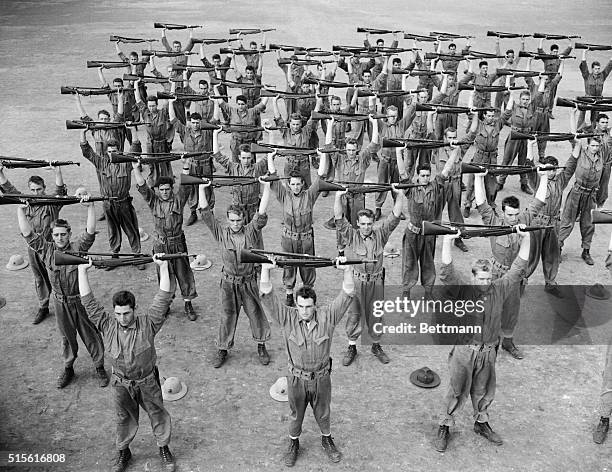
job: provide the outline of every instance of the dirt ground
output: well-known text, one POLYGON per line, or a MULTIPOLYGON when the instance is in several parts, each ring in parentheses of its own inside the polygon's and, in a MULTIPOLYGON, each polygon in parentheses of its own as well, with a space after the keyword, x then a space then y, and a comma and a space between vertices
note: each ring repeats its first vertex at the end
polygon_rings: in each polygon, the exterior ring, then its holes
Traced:
MULTIPOLYGON (((71 97, 59 95, 60 85, 97 85, 96 71, 84 68, 86 59, 114 60, 114 45, 108 41, 109 34, 152 37, 160 34, 152 28, 153 21, 203 23, 207 28, 197 36, 223 37, 228 27, 277 26, 269 41, 329 48, 331 44, 358 44, 363 39, 354 32, 356 26, 403 28, 422 35, 434 30, 477 34, 477 50, 492 51, 495 44, 483 35, 488 30, 582 34, 585 41, 608 44, 610 10, 600 3, 541 2, 513 4, 496 0, 475 7, 472 2, 429 1, 427 10, 415 2, 303 2, 248 1, 166 2, 88 1, 61 1, 47 2, 5 1, 0 6, 0 68, 5 86, 0 117, 0 155, 80 160, 77 132, 64 130, 64 120, 78 117, 71 97)), ((345 369, 340 363, 347 339, 341 322, 332 350, 334 359, 332 431, 344 458, 333 470, 558 471, 612 471, 611 441, 599 447, 592 443, 604 351, 602 345, 524 346, 525 359, 517 362, 502 352, 497 363, 497 393, 491 409, 491 423, 504 439, 504 445, 496 448, 472 432, 471 407, 458 414, 448 451, 441 455, 432 448, 440 406, 448 384, 447 346, 384 346, 393 361, 384 367, 361 345, 356 363, 345 369), (442 375, 442 384, 434 390, 419 389, 408 382, 410 372, 425 365, 442 375)), ((156 341, 161 376, 178 376, 190 386, 186 398, 166 405, 173 419, 172 449, 180 471, 281 470, 288 422, 288 404, 274 402, 267 393, 271 384, 286 371, 286 357, 276 325, 268 346, 273 361, 265 368, 257 362, 256 348, 243 315, 239 323, 235 346, 222 369, 213 369, 208 362, 214 353, 220 303, 217 289, 221 264, 216 244, 201 221, 185 230, 190 252, 206 254, 213 262, 211 270, 195 273, 199 296, 193 303, 200 316, 196 322, 187 321, 178 302, 156 341)), ((77 378, 66 390, 55 389, 55 380, 61 367, 59 340, 53 317, 37 326, 30 325, 37 306, 30 270, 11 272, 3 269, 11 254, 27 254, 18 230, 14 206, 0 207, 0 236, 4 249, 0 257, 0 294, 7 298, 7 306, 0 310, 0 377, 0 451, 66 454, 66 462, 55 467, 38 467, 31 470, 86 471, 107 470, 114 451, 114 419, 109 388, 99 389, 85 348, 75 366, 77 378)), ((597 264, 588 268, 580 258, 580 240, 577 228, 566 244, 568 257, 562 264, 558 282, 564 284, 610 283, 603 264, 610 229, 601 226, 596 232, 591 252, 597 264)), ((157 289, 154 268, 142 272, 127 268, 91 274, 94 294, 108 309, 112 292, 124 288, 134 291, 143 310, 157 289)), ((317 425, 308 413, 296 470, 332 470, 322 451, 317 425)), ((156 447, 146 415, 141 415, 141 428, 131 448, 134 456, 130 470, 160 471, 156 447)), ((331 214, 333 201, 331 196, 317 202, 315 224, 317 254, 335 255, 335 234, 322 227, 331 214)), ((64 168, 69 191, 83 184, 98 193, 94 168, 85 162, 79 167, 64 168)), ((316 288, 322 303, 336 295, 342 277, 333 269, 318 270, 316 288)), ((264 235, 267 249, 280 249, 278 202, 272 202, 264 235)), ((569 63, 559 89, 560 96, 576 96, 583 90, 576 62, 569 63)), ((455 254, 464 266, 476 256, 490 254, 487 240, 470 240, 468 254, 455 254)), ((61 211, 77 232, 84 229, 85 211, 77 205, 61 211)), ((150 233, 153 223, 142 198, 133 192, 141 226, 150 233)), ((386 259, 388 285, 400 284, 401 259, 386 259)), ((266 57, 263 81, 283 84, 282 76, 270 57, 266 57)), ((567 109, 557 109, 551 126, 554 131, 567 131, 567 109)), ((105 223, 101 222, 94 250, 108 251, 105 223)), ((564 161, 571 151, 567 143, 553 144, 549 151, 564 161)), ((107 105, 105 97, 83 100, 90 114, 107 105)), ((522 303, 521 317, 539 317, 538 304, 522 303)), ((11 181, 23 190, 28 172, 8 171, 11 181)), ((510 178, 502 197, 519 191, 517 178, 510 178)), ((400 248, 404 222, 391 238, 389 245, 400 248)), ((229 204, 226 190, 215 194, 221 211, 229 204)), ((529 284, 544 283, 539 268, 529 284)), ((186 33, 169 32, 168 37, 186 40, 186 33)), ((520 43, 509 40, 501 45, 518 49, 520 43)), ((592 54, 604 63, 609 58, 604 54, 592 54)), ((152 240, 143 244, 143 251, 151 250, 152 240)), ((375 166, 370 167, 368 177, 375 178, 375 166)), ((275 286, 280 287, 280 274, 275 274, 275 286)), ((531 39, 528 48, 533 51, 537 45, 531 39)), ((479 222, 475 212, 469 221, 479 222)), ((529 201, 519 193, 523 205, 529 201)))

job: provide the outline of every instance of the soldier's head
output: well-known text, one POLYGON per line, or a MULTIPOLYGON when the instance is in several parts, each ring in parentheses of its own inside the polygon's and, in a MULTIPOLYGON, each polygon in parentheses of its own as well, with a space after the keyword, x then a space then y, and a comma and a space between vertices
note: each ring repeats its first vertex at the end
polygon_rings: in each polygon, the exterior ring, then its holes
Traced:
POLYGON ((112 84, 114 89, 123 89, 124 85, 123 79, 119 77, 115 77, 112 84))
POLYGON ((330 100, 330 111, 334 113, 340 112, 341 108, 341 99, 338 95, 333 95, 330 100))
POLYGON ((597 137, 592 137, 588 139, 588 149, 592 155, 598 153, 601 145, 601 140, 597 137))
POLYGON ((148 110, 152 113, 157 113, 158 107, 158 98, 154 95, 149 95, 147 98, 147 106, 148 110))
MULTIPOLYGON (((558 166, 559 164, 558 159, 553 156, 549 155, 540 159, 540 163, 544 165, 554 166, 558 166)), ((551 170, 547 171, 548 178, 551 179, 555 177, 560 170, 558 169, 553 169, 555 170, 551 170)))
POLYGON ((174 181, 173 177, 167 176, 160 176, 157 180, 156 185, 158 189, 160 197, 163 201, 167 201, 171 199, 173 195, 173 187, 174 181))
POLYGON ((520 106, 526 107, 530 104, 531 100, 531 95, 529 91, 525 90, 521 92, 519 100, 520 106))
POLYGON ((509 225, 514 225, 518 223, 518 219, 520 211, 520 203, 518 198, 514 196, 508 196, 503 199, 501 204, 503 216, 505 223, 509 225))
POLYGON ((596 75, 600 73, 601 71, 601 65, 599 61, 594 61, 591 66, 592 70, 592 73, 596 75))
POLYGON ((389 125, 392 125, 396 123, 398 118, 398 108, 394 105, 390 105, 386 110, 386 116, 387 116, 386 120, 389 125))
POLYGON ((255 71, 253 67, 249 65, 250 66, 246 66, 245 71, 245 75, 248 80, 253 80, 255 76, 255 71))
POLYGON ((457 47, 455 43, 450 43, 448 47, 448 51, 450 55, 451 53, 453 56, 456 52, 457 47))
POLYGON ((289 123, 290 131, 293 133, 299 133, 302 127, 302 119, 300 114, 296 113, 292 113, 289 118, 289 123))
POLYGON ((417 102, 420 103, 425 103, 427 102, 429 98, 429 94, 427 90, 422 90, 418 92, 417 97, 417 102))
POLYGON ((431 178, 431 167, 429 163, 423 163, 418 165, 417 170, 417 183, 420 184, 425 185, 429 183, 431 178))
POLYGON ((396 58, 393 59, 392 64, 393 68, 401 68, 401 63, 402 65, 401 59, 396 57, 396 58))
POLYGON ((110 153, 115 153, 118 151, 119 143, 116 139, 112 138, 106 141, 106 151, 110 157, 110 153))
POLYGON ((133 51, 129 54, 129 63, 132 64, 139 62, 139 57, 137 52, 133 51))
POLYGON ((472 263, 471 270, 472 273, 471 278, 471 284, 475 286, 482 291, 486 291, 491 284, 492 280, 492 265, 490 261, 486 259, 478 259, 472 263))
POLYGON ((296 296, 296 307, 300 318, 305 321, 310 321, 313 317, 315 313, 316 309, 316 294, 313 288, 303 286, 297 290, 295 294, 296 296))
POLYGON ((301 174, 295 171, 290 173, 289 185, 290 189, 295 196, 299 195, 302 190, 304 186, 304 180, 301 174))
POLYGON ((604 114, 599 114, 597 118, 596 125, 596 131, 601 132, 606 132, 608 131, 609 119, 608 115, 604 114))
POLYGON ((213 64, 216 68, 217 67, 221 65, 221 56, 218 54, 214 54, 212 57, 213 64))
POLYGON ((173 52, 181 52, 182 46, 180 41, 176 40, 172 42, 172 48, 173 52))
POLYGON ((512 49, 508 49, 505 53, 505 58, 507 61, 507 62, 511 64, 514 63, 515 57, 515 51, 512 49))
POLYGON ((491 110, 488 110, 483 112, 479 112, 481 115, 481 119, 485 124, 489 125, 493 124, 493 123, 495 119, 495 111, 491 110))
POLYGON ((109 122, 111 121, 111 117, 109 112, 107 110, 103 109, 98 111, 98 121, 109 122))
POLYGON ((198 83, 198 93, 202 95, 205 95, 209 93, 209 83, 205 80, 200 80, 198 83))
POLYGON ((480 75, 486 76, 488 73, 488 62, 486 61, 480 61, 479 64, 480 75))
POLYGON ((241 144, 239 147, 239 161, 242 167, 246 169, 252 167, 256 159, 255 155, 251 153, 249 144, 241 144))
POLYGON ((226 213, 227 217, 228 226, 232 232, 237 233, 241 231, 244 225, 245 216, 243 208, 241 206, 232 204, 228 208, 226 213))
POLYGON ((135 310, 136 306, 135 297, 133 293, 129 291, 122 290, 117 292, 113 295, 112 301, 113 305, 115 318, 120 325, 125 328, 129 327, 135 321, 135 310))
POLYGON ((61 249, 69 245, 70 241, 71 233, 71 228, 68 222, 64 219, 58 218, 51 223, 52 237, 54 243, 57 248, 61 249))
POLYGON ((370 236, 372 233, 375 220, 374 212, 369 209, 363 209, 358 212, 357 217, 357 221, 358 229, 361 235, 365 237, 370 236))
POLYGON ((202 118, 200 114, 196 112, 190 115, 190 125, 193 130, 198 131, 201 129, 201 122, 202 118))
POLYGON ((449 142, 452 140, 457 140, 457 129, 453 127, 449 127, 445 129, 444 134, 444 142, 449 142))
POLYGON ((550 48, 550 53, 554 55, 558 55, 559 53, 559 46, 556 44, 552 44, 550 48))
POLYGON ((300 92, 303 94, 308 94, 312 92, 311 85, 311 84, 306 83, 302 82, 300 86, 300 92))
POLYGON ((43 178, 37 175, 31 175, 28 181, 28 187, 31 194, 40 195, 45 194, 46 186, 43 178))
POLYGON ((242 112, 246 111, 247 109, 247 98, 243 95, 238 95, 236 99, 237 109, 242 112))
POLYGON ((249 44, 250 49, 253 50, 257 50, 258 46, 256 41, 251 41, 249 44))
POLYGON ((376 40, 376 46, 379 47, 384 47, 384 39, 380 38, 376 40))
POLYGON ((345 150, 348 158, 350 159, 354 159, 357 154, 358 148, 358 140, 352 137, 348 137, 346 138, 345 139, 345 150))
POLYGON ((371 82, 371 72, 369 69, 362 71, 362 78, 364 83, 366 84, 370 84, 371 82))

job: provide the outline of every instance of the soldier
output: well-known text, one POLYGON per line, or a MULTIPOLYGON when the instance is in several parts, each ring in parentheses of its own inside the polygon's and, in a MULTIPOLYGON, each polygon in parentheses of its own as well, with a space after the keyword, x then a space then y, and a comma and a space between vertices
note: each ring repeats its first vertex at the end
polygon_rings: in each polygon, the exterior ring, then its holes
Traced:
MULTIPOLYGON (((558 58, 553 58, 551 59, 542 59, 544 67, 544 72, 551 73, 549 72, 557 73, 564 62, 558 58)), ((567 38, 568 45, 560 55, 559 52, 559 45, 553 43, 550 47, 550 54, 554 56, 568 56, 571 52, 573 48, 572 47, 571 39, 567 38)), ((558 83, 551 85, 550 92, 548 98, 549 100, 548 105, 549 115, 550 119, 554 119, 552 112, 554 105, 558 83)), ((545 38, 541 38, 537 52, 540 54, 545 54, 543 47, 543 42, 545 38)))
MULTIPOLYGON (((504 58, 498 58, 499 68, 508 69, 518 69, 521 61, 520 54, 517 58, 514 49, 509 49, 505 51, 504 58)), ((510 96, 509 90, 504 92, 497 92, 495 98, 494 107, 501 110, 507 107, 510 96)), ((499 56, 501 55, 500 41, 500 37, 496 37, 496 47, 495 54, 499 56)), ((521 52, 525 51, 525 37, 521 36, 521 52)), ((509 86, 515 86, 515 80, 513 76, 510 76, 509 86)))
MULTIPOLYGON (((612 70, 612 58, 608 63, 605 68, 601 71, 601 63, 598 61, 593 61, 591 65, 591 71, 589 72, 587 64, 587 55, 588 49, 584 49, 581 62, 579 66, 584 82, 585 94, 588 96, 601 97, 603 94, 603 89, 605 81, 612 70)), ((578 128, 580 128, 585 120, 586 112, 581 110, 578 122, 578 128)), ((594 111, 590 113, 590 122, 593 123, 597 121, 597 116, 598 112, 594 111)))
POLYGON ((518 255, 507 273, 500 278, 494 279, 491 262, 485 259, 478 259, 472 264, 470 285, 466 284, 454 266, 452 255, 452 240, 459 236, 459 232, 455 235, 444 235, 441 262, 441 280, 443 284, 453 286, 457 300, 481 301, 484 308, 481 312, 474 313, 473 323, 481 327, 483 332, 458 339, 451 351, 449 359, 450 380, 443 410, 440 415, 439 428, 434 444, 437 451, 442 453, 446 450, 449 438, 449 427, 454 425, 454 415, 462 406, 470 394, 474 411, 474 431, 498 446, 504 442, 488 423, 489 418, 488 409, 494 398, 496 386, 495 368, 504 300, 519 284, 525 273, 530 250, 530 235, 520 231, 520 224, 516 229, 520 242, 518 255))
POLYGON ((168 447, 171 435, 171 418, 163 403, 154 339, 166 320, 165 314, 171 302, 169 263, 158 258, 164 254, 155 254, 153 259, 159 268, 159 290, 146 314, 136 315, 136 301, 133 293, 123 290, 115 293, 112 299, 114 316, 109 315, 95 298, 90 287, 87 270, 92 267, 92 263, 78 265, 79 292, 89 318, 103 335, 108 352, 112 359, 112 382, 113 402, 117 421, 115 440, 118 452, 113 465, 113 472, 124 472, 132 456, 129 446, 138 431, 139 407, 143 408, 148 414, 157 443, 162 466, 166 472, 175 471, 175 460, 168 447))
MULTIPOLYGON (((187 253, 185 235, 182 228, 183 224, 183 210, 187 200, 186 186, 181 186, 177 195, 173 191, 174 181, 172 177, 166 176, 159 177, 155 185, 158 189, 158 193, 147 184, 140 171, 138 162, 133 162, 133 168, 134 176, 136 180, 138 190, 151 210, 154 221, 156 236, 156 240, 152 248, 155 253, 166 253, 170 254, 187 253)), ((190 321, 195 321, 197 316, 191 302, 197 295, 194 276, 187 256, 170 261, 169 267, 173 294, 174 295, 177 280, 184 300, 184 313, 190 321)), ((183 158, 183 173, 188 174, 189 170, 183 158)), ((159 267, 157 270, 159 278, 159 267)))
MULTIPOLYGON (((347 264, 344 268, 344 277, 341 292, 330 305, 317 306, 317 296, 312 287, 302 287, 297 292, 297 307, 287 307, 275 293, 270 280, 270 270, 275 265, 263 264, 260 285, 261 301, 266 313, 277 322, 283 333, 289 364, 289 375, 287 376, 290 413, 289 435, 290 439, 288 451, 284 457, 285 466, 291 467, 295 464, 299 450, 299 438, 307 405, 311 404, 314 415, 322 434, 322 446, 333 463, 341 461, 341 454, 337 449, 331 436, 330 421, 331 383, 330 377, 332 365, 330 352, 334 329, 340 321, 351 304, 355 290, 352 268, 347 264)), ((337 257, 337 264, 346 259, 337 257)))
MULTIPOLYGON (((182 66, 186 66, 188 63, 188 55, 191 51, 195 43, 193 41, 193 29, 189 27, 189 39, 187 44, 183 50, 181 41, 174 40, 171 48, 166 36, 166 28, 163 28, 161 34, 161 41, 166 51, 176 53, 185 53, 180 55, 169 57, 171 66, 177 65, 182 66)), ((174 79, 181 77, 181 71, 176 71, 170 70, 170 77, 174 79)))
POLYGON ((96 222, 94 203, 88 201, 90 195, 81 187, 76 194, 88 208, 86 230, 75 244, 71 242, 71 226, 66 220, 58 218, 50 223, 52 242, 45 239, 43 234, 34 232, 26 213, 27 204, 18 206, 17 213, 20 231, 31 249, 36 252, 44 264, 50 277, 51 293, 50 298, 56 318, 58 329, 62 339, 62 345, 64 368, 57 380, 57 388, 65 388, 75 376, 73 365, 77 357, 78 349, 77 332, 93 360, 100 387, 106 387, 110 380, 104 368, 104 348, 102 339, 96 328, 88 318, 79 296, 78 279, 75 266, 56 266, 55 261, 55 252, 87 252, 94 242, 96 222))
MULTIPOLYGON (((466 84, 479 86, 480 85, 489 86, 493 84, 498 77, 496 73, 492 74, 489 74, 489 66, 487 60, 483 60, 478 63, 479 73, 477 76, 473 71, 473 61, 469 61, 469 65, 468 69, 465 73, 464 77, 460 80, 460 84, 466 84)), ((473 100, 473 106, 477 108, 484 107, 491 107, 491 92, 479 92, 481 91, 475 93, 473 100)))
MULTIPOLYGON (((39 304, 39 308, 32 322, 35 325, 41 323, 49 314, 49 301, 52 288, 49 274, 45 265, 44 261, 38 253, 28 246, 28 254, 29 264, 33 274, 36 292, 39 304)), ((34 232, 42 235, 45 241, 52 242, 52 232, 51 223, 58 218, 62 205, 42 205, 40 206, 29 206, 25 208, 26 217, 34 232)), ((44 179, 37 175, 31 175, 28 180, 29 193, 35 195, 46 195, 46 185, 44 179)), ((4 173, 4 166, 0 160, 0 190, 4 193, 9 193, 13 194, 20 193, 9 180, 4 173)), ((51 195, 62 196, 66 195, 66 187, 63 180, 61 166, 54 166, 55 176, 55 192, 51 195)))
POLYGON ((217 352, 212 362, 213 367, 218 368, 225 362, 229 351, 234 345, 234 337, 241 306, 249 319, 253 338, 258 344, 258 358, 261 365, 268 365, 270 360, 265 344, 270 337, 270 327, 262 308, 259 297, 257 285, 258 272, 254 264, 241 262, 240 251, 254 247, 261 239, 261 232, 267 221, 266 209, 269 201, 270 183, 260 181, 264 187, 258 210, 247 224, 244 209, 236 205, 229 205, 227 212, 227 224, 223 225, 211 212, 206 198, 205 189, 211 183, 200 185, 200 208, 203 220, 220 246, 223 265, 221 272, 220 296, 223 312, 221 316, 217 341, 217 352))

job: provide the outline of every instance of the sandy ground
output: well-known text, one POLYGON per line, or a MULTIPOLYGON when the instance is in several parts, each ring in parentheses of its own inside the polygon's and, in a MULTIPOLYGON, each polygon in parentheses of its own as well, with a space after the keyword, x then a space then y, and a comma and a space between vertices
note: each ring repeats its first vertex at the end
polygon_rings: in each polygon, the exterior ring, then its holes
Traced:
MULTIPOLYGON (((474 3, 431 1, 425 6, 416 2, 302 2, 247 1, 167 2, 162 7, 156 2, 97 1, 3 2, 0 6, 0 68, 5 86, 2 100, 0 154, 5 155, 79 160, 78 133, 64 130, 63 120, 78 117, 70 97, 59 95, 60 85, 97 85, 95 70, 84 69, 86 59, 114 59, 114 46, 107 40, 110 33, 129 36, 154 35, 152 21, 204 23, 207 37, 219 36, 231 26, 277 26, 271 41, 329 48, 331 44, 359 44, 362 38, 354 32, 355 26, 400 27, 422 35, 431 30, 476 33, 478 50, 493 50, 493 42, 483 37, 486 30, 564 32, 580 33, 588 42, 609 43, 610 10, 600 3, 519 2, 513 5, 495 0, 475 8, 474 3)), ((612 469, 610 443, 598 447, 592 443, 604 347, 600 346, 525 346, 526 359, 517 363, 504 353, 499 356, 497 394, 491 410, 491 423, 506 441, 497 448, 473 434, 469 407, 459 413, 448 452, 438 455, 431 446, 448 377, 447 362, 448 346, 388 346, 391 363, 383 368, 363 345, 355 364, 346 369, 339 364, 347 340, 341 322, 332 351, 335 360, 332 425, 336 443, 345 456, 335 470, 560 471, 608 471, 612 469), (440 373, 443 383, 435 390, 418 389, 407 380, 411 371, 425 365, 440 373)), ((276 326, 268 346, 273 360, 268 367, 260 367, 245 319, 239 323, 235 346, 225 367, 214 370, 207 361, 213 355, 220 301, 217 291, 220 257, 208 230, 200 223, 185 229, 190 252, 206 253, 214 265, 210 270, 195 274, 200 297, 193 302, 201 317, 194 323, 187 321, 178 303, 156 341, 161 376, 180 376, 189 386, 189 394, 179 402, 166 404, 173 418, 172 448, 181 471, 236 470, 281 470, 289 407, 269 398, 268 387, 286 371, 286 358, 276 326)), ((0 292, 9 302, 0 312, 1 343, 0 424, 0 451, 66 453, 65 464, 31 470, 105 471, 114 452, 112 403, 109 389, 99 389, 85 348, 75 366, 77 378, 66 390, 56 390, 54 381, 61 366, 58 334, 52 317, 36 327, 29 324, 37 306, 30 271, 10 272, 0 268, 0 292)), ((610 281, 603 264, 609 232, 603 227, 596 232, 592 252, 597 265, 587 268, 579 257, 580 240, 576 230, 566 244, 568 259, 562 264, 559 284, 587 284, 610 281)), ((109 309, 111 293, 121 288, 132 289, 144 309, 157 287, 152 267, 141 273, 129 268, 91 274, 94 293, 109 309)), ((331 468, 322 451, 316 422, 307 416, 297 470, 327 470, 331 468)), ((132 449, 134 457, 130 470, 159 470, 157 452, 146 415, 132 449)), ((27 254, 18 232, 14 207, 0 207, 0 235, 4 248, 0 260, 5 265, 11 254, 27 254)), ((321 226, 331 213, 332 198, 319 199, 315 227, 317 253, 334 255, 335 235, 321 226)), ((94 169, 86 163, 65 171, 69 191, 84 183, 97 193, 94 169)), ((322 301, 330 300, 338 288, 341 276, 333 269, 318 270, 317 290, 322 301)), ((562 97, 581 94, 582 82, 575 63, 570 63, 559 90, 562 97)), ((278 203, 273 202, 265 234, 266 248, 280 249, 278 203)), ((460 264, 467 264, 474 256, 489 253, 488 241, 469 241, 470 253, 456 255, 460 264)), ((77 205, 61 211, 78 232, 84 228, 85 211, 77 205)), ((389 285, 401 283, 401 260, 389 258, 386 263, 389 285)), ((150 232, 152 219, 141 198, 133 192, 141 225, 150 232)), ((265 66, 266 82, 283 83, 279 70, 267 56, 265 66)), ((567 110, 556 110, 553 131, 567 131, 567 110)), ((570 152, 567 142, 551 146, 549 151, 564 161, 570 152)), ((93 249, 107 251, 105 223, 99 223, 100 233, 93 249)), ((543 304, 522 305, 522 317, 537 317, 543 304)), ((27 172, 10 171, 10 178, 20 189, 25 187, 27 172)), ((105 97, 83 101, 91 114, 106 104, 105 97)), ((501 196, 518 191, 518 180, 512 177, 501 196)), ((400 248, 403 225, 392 236, 390 245, 400 248)), ((217 192, 218 208, 226 208, 228 194, 217 192)), ((539 268, 529 284, 543 283, 539 268)), ((186 39, 186 34, 170 32, 169 37, 186 39)), ((518 49, 519 44, 509 40, 502 45, 518 49)), ((604 63, 606 54, 595 55, 604 63)), ((367 176, 375 178, 374 166, 367 176)))

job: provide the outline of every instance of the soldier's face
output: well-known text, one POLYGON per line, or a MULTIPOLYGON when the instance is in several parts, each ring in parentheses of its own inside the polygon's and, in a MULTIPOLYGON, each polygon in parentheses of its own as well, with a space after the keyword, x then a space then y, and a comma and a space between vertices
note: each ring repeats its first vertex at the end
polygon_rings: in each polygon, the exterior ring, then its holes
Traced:
POLYGON ((298 195, 302 190, 304 185, 303 179, 300 177, 291 177, 289 182, 289 186, 294 195, 298 195))
POLYGON ((418 103, 426 103, 428 100, 428 92, 426 91, 422 91, 418 93, 417 99, 418 103))
POLYGON ((508 205, 506 205, 503 211, 504 217, 506 224, 511 225, 515 225, 518 223, 518 219, 520 211, 520 209, 518 208, 514 208, 508 205))
POLYGON ((152 113, 156 113, 157 111, 157 102, 153 101, 147 101, 147 106, 148 110, 152 113))
POLYGON ((354 159, 357 153, 357 145, 352 143, 348 144, 347 144, 345 149, 347 154, 348 158, 353 159, 354 159))
POLYGON ((29 189, 31 194, 39 195, 43 195, 45 192, 45 186, 33 182, 29 182, 29 189))
POLYGON ((240 112, 243 112, 247 110, 247 103, 241 100, 239 101, 237 101, 237 107, 240 112))
POLYGON ((313 318, 315 311, 315 306, 314 302, 312 298, 302 298, 301 296, 297 296, 296 305, 300 318, 305 321, 309 321, 313 318))
POLYGON ((335 99, 331 101, 330 107, 330 111, 336 113, 340 111, 341 104, 342 103, 338 100, 335 99))
POLYGON ((495 116, 495 112, 493 111, 487 111, 486 113, 485 111, 484 120, 485 124, 489 125, 493 124, 495 116))
POLYGON ((201 95, 205 95, 208 94, 209 88, 207 84, 200 84, 199 87, 199 92, 201 95))
POLYGON ((133 54, 129 56, 129 60, 130 64, 132 64, 137 63, 139 58, 137 54, 133 54))
POLYGON ((172 186, 169 184, 163 184, 159 186, 158 191, 159 189, 160 198, 165 201, 169 200, 172 194, 172 186))
POLYGON ((201 127, 200 124, 200 120, 196 119, 191 119, 190 122, 190 124, 193 130, 195 131, 199 131, 201 127))
POLYGON ((114 312, 115 318, 120 325, 125 328, 130 326, 133 322, 135 318, 134 310, 129 305, 123 306, 116 305, 114 308, 114 312))
POLYGON ((449 142, 457 139, 457 132, 455 131, 448 131, 445 133, 444 140, 445 142, 449 142))
POLYGON ((456 52, 456 46, 452 45, 451 47, 450 45, 448 49, 449 53, 450 54, 455 54, 456 52))
POLYGON ((239 157, 240 163, 243 168, 248 168, 252 167, 253 159, 250 152, 242 152, 241 150, 239 157))
POLYGON ((244 225, 244 220, 243 216, 232 212, 230 212, 227 217, 228 224, 231 231, 235 233, 240 232, 244 225))
POLYGON ((104 113, 99 113, 98 116, 98 121, 106 122, 106 123, 110 122, 110 116, 104 113))
POLYGON ((484 65, 480 67, 480 72, 482 76, 487 75, 488 71, 488 65, 484 65))
POLYGON ((559 53, 559 49, 558 48, 555 48, 551 49, 551 54, 556 55, 560 54, 559 53))
POLYGON ((601 67, 600 65, 596 65, 592 67, 592 70, 593 74, 599 74, 601 71, 601 67))
POLYGON ((596 141, 592 140, 591 140, 588 145, 589 151, 592 153, 590 154, 595 154, 599 151, 600 147, 600 143, 596 141))
POLYGON ((491 283, 492 279, 492 273, 489 271, 475 271, 477 272, 472 274, 471 281, 472 285, 477 286, 480 291, 486 291, 489 287, 491 283))
POLYGON ((372 234, 374 223, 374 219, 364 215, 359 217, 358 222, 358 227, 359 231, 362 236, 366 237, 372 234))
POLYGON ((395 110, 389 110, 391 111, 387 111, 387 122, 390 126, 391 125, 395 124, 397 120, 398 112, 395 110))
POLYGON ((509 63, 513 63, 515 59, 515 54, 513 53, 508 53, 507 55, 506 53, 506 58, 509 63))
POLYGON ((181 43, 178 41, 174 41, 173 44, 173 51, 176 52, 180 52, 181 50, 181 43))
POLYGON ((249 69, 250 70, 246 70, 246 78, 249 80, 253 80, 254 76, 254 72, 253 71, 249 69))
POLYGON ((371 73, 368 71, 363 73, 363 82, 366 84, 370 84, 371 82, 371 73))
POLYGON ((520 105, 524 107, 526 107, 530 104, 531 98, 529 95, 522 95, 520 98, 520 105))
POLYGON ((290 122, 290 129, 292 133, 296 133, 300 132, 301 128, 302 128, 302 124, 301 120, 297 120, 293 119, 290 122))
POLYGON ((54 227, 52 231, 52 237, 55 244, 57 248, 61 249, 65 247, 70 243, 70 239, 71 233, 68 228, 62 227, 54 227))
POLYGON ((608 118, 600 118, 597 122, 597 130, 602 132, 606 132, 608 129, 608 124, 609 122, 608 118))
POLYGON ((431 172, 431 171, 423 169, 419 172, 417 180, 419 184, 426 185, 430 182, 431 172))

